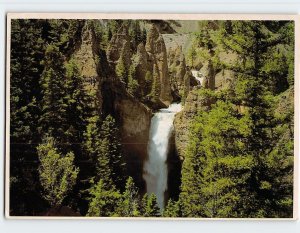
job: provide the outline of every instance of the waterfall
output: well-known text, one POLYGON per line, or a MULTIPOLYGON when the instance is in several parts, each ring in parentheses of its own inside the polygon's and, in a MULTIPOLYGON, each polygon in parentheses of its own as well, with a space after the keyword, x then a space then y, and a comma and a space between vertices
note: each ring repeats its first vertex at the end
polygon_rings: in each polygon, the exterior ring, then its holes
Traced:
POLYGON ((146 182, 147 193, 151 194, 152 193, 156 194, 158 204, 161 210, 164 208, 164 194, 167 189, 167 185, 168 169, 166 164, 169 147, 169 140, 172 134, 173 128, 173 123, 175 116, 177 112, 181 111, 181 104, 173 103, 167 108, 161 109, 152 117, 151 122, 149 138, 148 147, 148 160, 145 161, 144 166, 144 172, 143 176, 146 182))
POLYGON ((200 71, 194 70, 190 71, 192 72, 192 74, 199 83, 201 87, 203 84, 204 76, 203 75, 200 71))

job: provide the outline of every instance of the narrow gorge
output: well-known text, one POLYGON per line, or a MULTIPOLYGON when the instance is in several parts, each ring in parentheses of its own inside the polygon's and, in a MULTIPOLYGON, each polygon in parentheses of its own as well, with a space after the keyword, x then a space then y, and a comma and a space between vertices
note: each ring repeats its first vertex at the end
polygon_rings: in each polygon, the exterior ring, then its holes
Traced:
POLYGON ((17 216, 150 217, 200 217, 205 218, 292 217, 293 209, 294 61, 294 21, 168 20, 66 19, 12 19, 11 24, 11 40, 10 111, 10 216, 17 216))

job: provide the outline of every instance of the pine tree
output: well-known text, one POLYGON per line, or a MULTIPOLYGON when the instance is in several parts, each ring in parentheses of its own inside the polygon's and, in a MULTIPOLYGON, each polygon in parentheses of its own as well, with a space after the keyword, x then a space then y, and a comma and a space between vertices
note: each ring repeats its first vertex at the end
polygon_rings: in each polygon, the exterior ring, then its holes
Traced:
MULTIPOLYGON (((66 82, 65 80, 66 92, 65 100, 67 107, 67 117, 68 127, 65 133, 67 138, 70 142, 74 143, 73 145, 80 143, 83 139, 83 133, 86 127, 87 122, 85 118, 90 109, 86 106, 87 104, 87 96, 84 90, 83 77, 81 76, 77 66, 73 60, 71 60, 65 65, 66 73, 66 82)), ((77 148, 78 151, 81 148, 77 148)))
POLYGON ((42 36, 42 28, 39 20, 20 19, 15 19, 11 21, 11 50, 10 54, 11 58, 10 63, 10 152, 10 214, 15 215, 30 215, 39 210, 39 206, 40 194, 37 168, 37 164, 32 162, 38 159, 35 149, 36 143, 40 142, 40 136, 37 130, 37 122, 40 116, 40 109, 38 104, 40 100, 41 96, 39 85, 39 79, 44 67, 42 63, 45 48, 42 36), (31 204, 26 201, 33 197, 37 202, 31 204))
MULTIPOLYGON (((231 69, 238 73, 234 86, 234 91, 232 101, 237 104, 246 106, 247 110, 253 123, 253 132, 250 138, 248 147, 252 154, 255 162, 255 166, 252 170, 250 188, 256 202, 251 204, 257 208, 248 214, 259 217, 270 216, 278 216, 284 214, 277 211, 280 207, 276 203, 280 203, 290 195, 282 195, 279 187, 272 184, 276 175, 272 172, 275 168, 268 163, 271 151, 276 151, 277 144, 280 139, 279 135, 274 134, 274 126, 283 124, 276 120, 274 113, 274 96, 280 92, 285 91, 288 87, 290 74, 289 67, 294 66, 287 63, 288 57, 284 51, 290 51, 291 47, 289 44, 291 42, 293 23, 289 22, 274 22, 264 21, 246 22, 228 22, 227 27, 231 33, 223 40, 224 45, 228 50, 233 51, 238 54, 240 59, 231 69)), ((277 154, 281 158, 278 162, 289 161, 288 157, 284 158, 277 154)), ((273 154, 272 156, 278 157, 273 154)))
POLYGON ((96 184, 91 187, 89 191, 90 199, 88 211, 87 216, 94 217, 104 217, 119 216, 116 214, 117 210, 117 204, 119 201, 121 197, 120 193, 118 192, 114 186, 108 187, 102 179, 100 179, 96 184))
POLYGON ((170 199, 167 204, 163 212, 163 217, 182 217, 180 202, 181 201, 174 201, 171 199, 170 199))
POLYGON ((126 179, 127 179, 125 169, 126 166, 122 152, 122 146, 120 140, 120 133, 118 128, 117 127, 115 119, 112 116, 108 115, 104 120, 101 126, 101 136, 103 143, 107 146, 108 152, 109 162, 109 166, 111 170, 111 178, 116 186, 118 188, 122 190, 123 190, 126 179))
POLYGON ((160 85, 159 73, 157 69, 158 69, 157 66, 154 66, 153 79, 152 83, 151 92, 149 95, 152 101, 153 102, 157 102, 159 100, 161 88, 160 85))
POLYGON ((137 187, 136 187, 132 178, 133 177, 129 177, 127 180, 125 190, 122 196, 122 201, 119 206, 120 215, 124 217, 136 217, 140 216, 139 203, 139 196, 137 187))
POLYGON ((240 206, 247 203, 247 208, 251 208, 245 199, 241 195, 249 195, 248 198, 251 199, 250 194, 244 191, 251 177, 251 170, 254 165, 253 157, 249 154, 247 137, 251 136, 251 120, 248 115, 240 116, 232 104, 218 101, 211 111, 207 112, 202 112, 197 117, 193 125, 193 130, 190 139, 190 145, 183 165, 180 201, 183 206, 183 216, 206 217, 239 217, 243 210, 239 209, 240 206))
POLYGON ((161 216, 160 209, 158 205, 156 196, 153 193, 149 195, 146 193, 143 198, 142 201, 142 211, 141 211, 144 217, 159 217, 161 216))
POLYGON ((87 152, 89 159, 95 164, 96 174, 95 172, 97 182, 101 178, 106 185, 111 185, 111 181, 117 188, 124 189, 124 183, 126 178, 125 173, 125 163, 121 152, 121 145, 119 139, 119 133, 117 128, 115 124, 115 121, 109 114, 102 123, 99 116, 90 117, 85 134, 85 149, 87 152))
POLYGON ((52 207, 56 207, 60 206, 68 194, 72 189, 76 182, 77 177, 79 169, 74 166, 74 155, 71 151, 64 156, 59 152, 55 146, 54 138, 47 138, 44 143, 38 146, 37 150, 40 162, 39 173, 40 177, 40 181, 44 191, 43 197, 49 202, 52 207))
POLYGON ((39 121, 40 129, 40 133, 47 134, 55 138, 61 147, 65 143, 67 143, 66 132, 68 123, 67 122, 67 108, 68 106, 66 102, 66 89, 65 74, 64 59, 62 55, 57 47, 53 45, 48 45, 45 55, 45 68, 42 74, 40 83, 42 90, 42 96, 41 105, 42 115, 39 121))
POLYGON ((132 64, 129 69, 128 80, 128 92, 132 95, 138 97, 139 95, 139 84, 137 80, 135 78, 135 68, 132 64))
POLYGON ((127 72, 126 67, 125 65, 123 56, 120 56, 119 60, 117 62, 117 66, 116 64, 115 71, 117 76, 125 85, 127 82, 127 72))
POLYGON ((101 122, 99 116, 93 116, 88 121, 87 129, 85 133, 85 149, 87 152, 88 157, 93 163, 95 167, 95 181, 97 182, 101 179, 105 186, 112 186, 112 173, 110 165, 110 153, 109 142, 108 138, 103 138, 101 134, 101 122))
POLYGON ((145 77, 145 82, 146 92, 147 94, 151 92, 152 83, 153 79, 152 81, 152 76, 150 71, 147 71, 145 77))

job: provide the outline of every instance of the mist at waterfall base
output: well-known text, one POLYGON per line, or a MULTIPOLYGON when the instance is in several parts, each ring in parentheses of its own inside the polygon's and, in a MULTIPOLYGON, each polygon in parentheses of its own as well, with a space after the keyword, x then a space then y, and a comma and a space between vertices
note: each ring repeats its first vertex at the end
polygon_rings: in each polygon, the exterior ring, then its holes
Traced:
POLYGON ((153 193, 156 195, 158 204, 161 210, 164 208, 164 200, 165 192, 168 187, 168 168, 166 163, 168 154, 170 137, 174 128, 173 123, 175 116, 175 114, 181 111, 182 107, 180 103, 173 103, 167 108, 161 109, 152 117, 151 122, 149 138, 148 147, 148 160, 145 161, 144 166, 144 172, 143 177, 146 182, 147 193, 149 194, 153 193))

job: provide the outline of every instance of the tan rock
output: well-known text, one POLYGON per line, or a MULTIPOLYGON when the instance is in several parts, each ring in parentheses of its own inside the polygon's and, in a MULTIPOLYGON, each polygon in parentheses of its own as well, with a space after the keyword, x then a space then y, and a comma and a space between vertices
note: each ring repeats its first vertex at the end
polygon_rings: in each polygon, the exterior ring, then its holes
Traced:
POLYGON ((204 77, 203 84, 202 86, 205 88, 207 88, 213 90, 215 89, 215 71, 211 60, 208 60, 203 66, 200 70, 200 71, 204 77))
POLYGON ((78 67, 81 75, 83 76, 85 81, 84 86, 87 93, 92 95, 96 93, 97 97, 97 101, 93 102, 99 105, 96 107, 100 110, 102 107, 103 100, 100 86, 103 81, 99 74, 99 65, 96 58, 95 54, 97 54, 99 49, 93 29, 89 27, 87 22, 82 29, 81 43, 78 49, 74 53, 71 58, 74 60, 78 67))
POLYGON ((215 79, 215 85, 216 89, 225 89, 230 87, 230 84, 234 78, 234 72, 230 70, 222 70, 216 74, 215 79))
POLYGON ((189 128, 192 121, 199 111, 205 111, 209 110, 210 106, 215 100, 210 98, 204 97, 205 96, 199 94, 199 89, 194 89, 189 92, 189 93, 186 99, 184 107, 182 111, 177 114, 176 114, 174 122, 175 134, 175 143, 176 149, 178 154, 181 159, 184 159, 187 148, 189 144, 189 128))
POLYGON ((110 63, 116 63, 120 57, 122 49, 126 50, 126 57, 130 59, 131 58, 130 43, 130 39, 128 33, 128 26, 124 23, 123 23, 116 33, 113 35, 109 44, 107 51, 107 58, 110 63), (129 44, 129 49, 128 46, 128 42, 129 44))
POLYGON ((160 82, 160 95, 159 97, 160 101, 167 105, 171 104, 171 103, 173 99, 171 93, 171 86, 168 72, 167 55, 165 44, 163 39, 156 26, 154 25, 153 24, 147 36, 147 40, 145 48, 146 50, 156 67, 153 71, 158 73, 152 75, 154 76, 158 75, 160 82))

